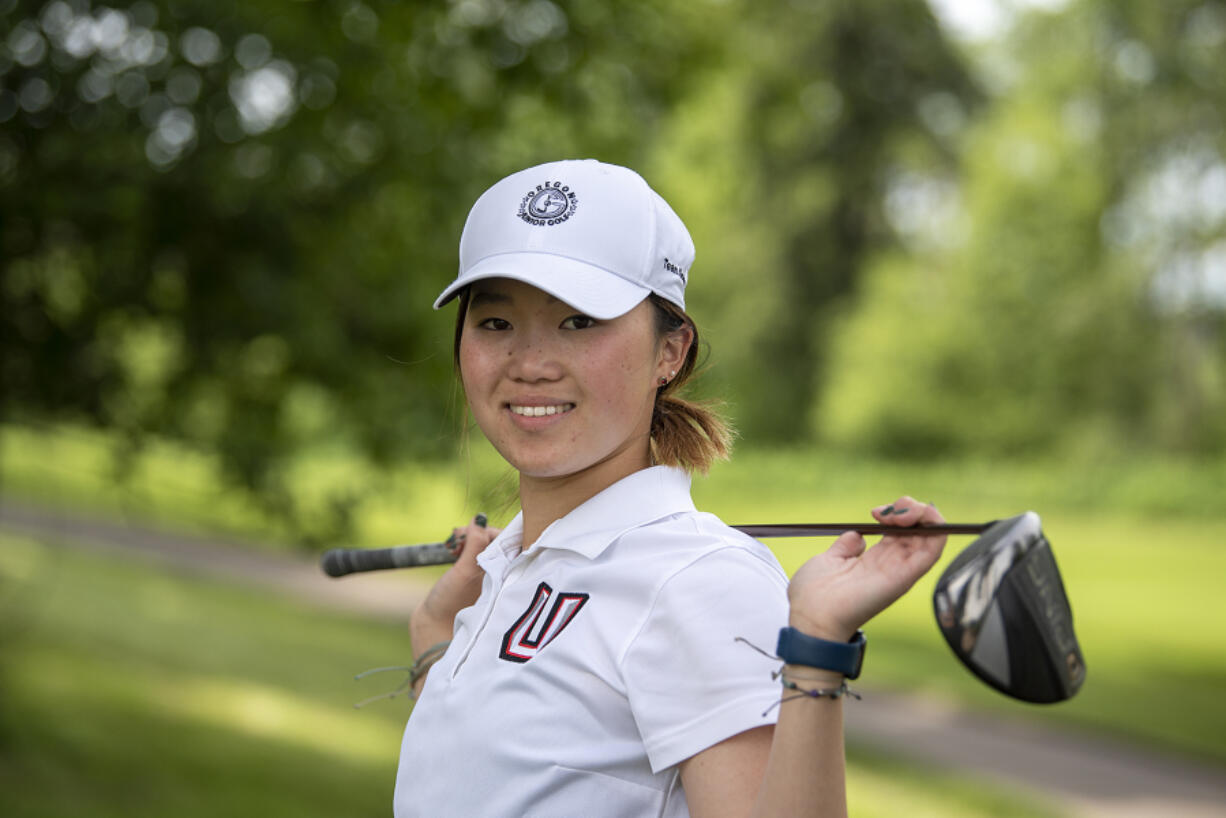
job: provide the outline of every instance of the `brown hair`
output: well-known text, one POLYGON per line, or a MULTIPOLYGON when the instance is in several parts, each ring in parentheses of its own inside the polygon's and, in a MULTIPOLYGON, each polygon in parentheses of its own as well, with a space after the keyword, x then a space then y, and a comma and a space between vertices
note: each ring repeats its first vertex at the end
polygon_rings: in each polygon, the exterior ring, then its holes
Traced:
POLYGON ((688 326, 692 334, 692 341, 685 360, 675 376, 657 390, 650 435, 650 455, 653 463, 680 467, 689 472, 706 473, 716 460, 727 460, 730 454, 734 430, 711 403, 688 400, 675 395, 696 372, 700 342, 696 325, 684 311, 672 303, 653 293, 648 297, 655 310, 657 334, 659 338, 688 326))
MULTIPOLYGON (((648 297, 655 311, 655 328, 659 338, 688 326, 692 334, 692 341, 685 360, 674 377, 657 389, 650 430, 650 456, 653 464, 679 467, 691 472, 706 474, 715 461, 728 459, 735 434, 730 424, 722 417, 713 403, 687 400, 676 395, 698 369, 699 334, 695 323, 682 309, 653 293, 648 297)), ((454 333, 453 356, 456 372, 460 371, 460 344, 471 291, 466 287, 459 293, 457 315, 454 333)))

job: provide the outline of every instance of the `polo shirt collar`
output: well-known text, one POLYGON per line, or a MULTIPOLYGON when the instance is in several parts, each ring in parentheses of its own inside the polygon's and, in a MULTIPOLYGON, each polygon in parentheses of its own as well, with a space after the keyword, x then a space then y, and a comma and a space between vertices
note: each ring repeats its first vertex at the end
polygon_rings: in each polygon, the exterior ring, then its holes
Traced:
MULTIPOLYGON (((619 537, 627 531, 675 514, 695 511, 690 494, 691 482, 689 474, 677 467, 655 466, 631 474, 602 491, 547 527, 538 540, 527 549, 529 553, 549 548, 572 551, 594 559, 619 537)), ((513 552, 518 551, 522 538, 522 511, 507 526, 494 544, 500 548, 488 548, 477 560, 484 565, 487 554, 493 560, 513 558, 513 552)))
POLYGON ((548 548, 569 550, 594 559, 625 532, 674 514, 696 510, 690 495, 691 479, 686 472, 675 467, 655 466, 634 473, 613 484, 546 528, 537 542, 530 547, 529 551, 548 548))

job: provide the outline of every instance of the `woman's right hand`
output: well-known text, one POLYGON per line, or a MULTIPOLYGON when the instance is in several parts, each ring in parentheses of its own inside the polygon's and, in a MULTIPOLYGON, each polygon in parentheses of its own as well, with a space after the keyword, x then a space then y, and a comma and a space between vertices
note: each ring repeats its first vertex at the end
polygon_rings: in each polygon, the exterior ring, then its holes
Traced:
MULTIPOLYGON (((449 549, 457 558, 455 563, 448 573, 455 570, 466 576, 475 575, 479 578, 482 572, 475 560, 502 530, 490 527, 478 523, 478 518, 474 517, 467 525, 454 528, 451 536, 446 542, 449 549)), ((484 523, 483 514, 480 518, 484 523)))

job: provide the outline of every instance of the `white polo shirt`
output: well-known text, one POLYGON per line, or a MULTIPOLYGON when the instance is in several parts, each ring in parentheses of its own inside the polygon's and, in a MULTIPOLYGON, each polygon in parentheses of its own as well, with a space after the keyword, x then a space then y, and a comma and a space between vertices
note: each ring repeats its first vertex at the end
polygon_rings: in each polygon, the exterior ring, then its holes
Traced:
POLYGON ((786 576, 768 548, 693 507, 688 474, 670 467, 651 467, 621 480, 550 526, 534 545, 521 554, 522 520, 517 516, 477 560, 486 573, 479 600, 456 616, 452 645, 431 671, 404 733, 394 801, 396 816, 436 818, 622 816, 688 816, 676 764, 733 735, 775 720, 764 712, 781 694, 770 674, 778 664, 734 639, 740 636, 769 651, 787 620, 786 576))

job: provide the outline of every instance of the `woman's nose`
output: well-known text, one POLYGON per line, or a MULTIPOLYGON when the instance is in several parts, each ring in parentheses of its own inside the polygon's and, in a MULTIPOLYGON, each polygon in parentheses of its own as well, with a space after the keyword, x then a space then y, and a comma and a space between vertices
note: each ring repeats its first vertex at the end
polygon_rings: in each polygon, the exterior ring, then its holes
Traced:
POLYGON ((561 362, 553 345, 536 333, 523 335, 508 351, 509 361, 508 372, 512 378, 527 382, 554 380, 561 376, 561 362))

